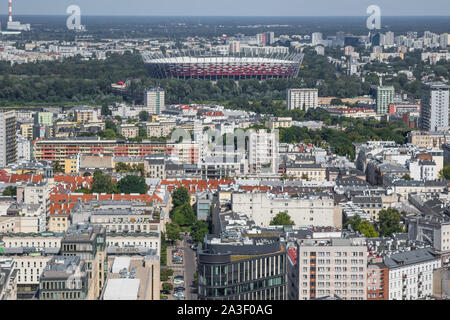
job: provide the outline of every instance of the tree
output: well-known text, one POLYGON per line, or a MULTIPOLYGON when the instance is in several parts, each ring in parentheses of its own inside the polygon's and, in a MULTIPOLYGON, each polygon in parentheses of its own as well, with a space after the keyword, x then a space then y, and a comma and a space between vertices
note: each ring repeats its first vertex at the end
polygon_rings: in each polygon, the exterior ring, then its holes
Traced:
POLYGON ((13 186, 9 186, 4 189, 3 194, 5 196, 13 196, 13 197, 17 196, 17 187, 13 186))
POLYGON ((307 174, 303 173, 301 177, 301 180, 305 180, 308 181, 309 179, 307 174))
POLYGON ((358 226, 357 230, 367 238, 374 238, 379 236, 378 232, 376 231, 374 226, 368 221, 367 220, 363 220, 358 226))
POLYGON ((105 103, 103 106, 102 104, 101 111, 101 115, 108 116, 108 115, 112 115, 112 113, 108 106, 105 103))
POLYGON ((140 121, 144 121, 144 122, 149 120, 149 113, 146 111, 141 111, 138 116, 139 116, 140 121))
POLYGON ((352 217, 352 218, 345 222, 344 226, 347 227, 349 224, 354 232, 358 230, 358 227, 362 220, 360 216, 357 214, 352 217))
POLYGON ((130 168, 128 164, 121 162, 117 162, 115 168, 116 172, 120 172, 124 173, 125 172, 129 172, 130 170, 130 168))
POLYGON ((161 269, 160 273, 160 277, 161 281, 167 281, 169 277, 173 275, 174 271, 172 269, 168 269, 164 268, 166 269, 161 269))
POLYGON ((357 231, 364 235, 365 237, 370 238, 378 237, 379 235, 375 228, 370 222, 366 220, 362 220, 360 216, 356 214, 355 216, 354 216, 345 223, 345 226, 351 225, 352 230, 357 231))
POLYGON ((444 167, 439 173, 439 178, 442 179, 449 180, 450 178, 450 164, 445 166, 444 167))
POLYGON ((190 202, 190 196, 188 191, 187 188, 183 187, 178 187, 180 188, 175 189, 173 193, 172 194, 172 203, 174 207, 177 207, 182 205, 188 202, 190 202))
POLYGON ((165 290, 169 291, 173 290, 173 284, 166 282, 162 285, 163 290, 165 290))
POLYGON ((177 240, 179 240, 181 239, 180 235, 181 231, 181 228, 175 223, 166 223, 166 232, 168 240, 172 242, 172 243, 177 240))
POLYGON ((172 219, 175 223, 181 226, 192 226, 196 221, 196 219, 194 211, 190 203, 186 203, 182 205, 177 207, 173 210, 173 214, 172 219))
POLYGON ((279 225, 283 226, 294 225, 296 224, 292 221, 290 216, 285 212, 280 212, 270 221, 270 225, 279 225))
POLYGON ((78 193, 90 194, 91 192, 91 190, 85 187, 81 187, 75 191, 78 193))
POLYGON ((404 174, 402 177, 402 179, 407 180, 412 180, 411 176, 408 174, 404 174))
POLYGON ((53 165, 53 172, 56 173, 64 173, 64 168, 58 163, 60 162, 54 162, 53 165))
POLYGON ((147 193, 147 185, 145 181, 145 178, 141 176, 129 175, 120 180, 117 185, 119 192, 122 193, 128 194, 133 193, 138 193, 143 194, 147 193))
POLYGON ((342 105, 344 104, 341 99, 336 98, 332 98, 334 99, 331 99, 330 104, 333 105, 342 105))
POLYGON ((92 193, 105 193, 110 194, 117 193, 117 184, 112 181, 110 176, 106 174, 103 174, 102 171, 98 169, 94 171, 93 180, 91 190, 92 193))
POLYGON ((191 236, 194 241, 198 242, 202 242, 204 240, 205 234, 206 236, 209 232, 209 230, 208 223, 205 222, 200 220, 197 220, 193 225, 192 227, 191 236))
POLYGON ((379 231, 381 235, 386 236, 390 236, 394 233, 403 232, 403 229, 400 223, 401 221, 401 214, 397 210, 390 208, 380 211, 378 215, 379 220, 377 226, 379 231))

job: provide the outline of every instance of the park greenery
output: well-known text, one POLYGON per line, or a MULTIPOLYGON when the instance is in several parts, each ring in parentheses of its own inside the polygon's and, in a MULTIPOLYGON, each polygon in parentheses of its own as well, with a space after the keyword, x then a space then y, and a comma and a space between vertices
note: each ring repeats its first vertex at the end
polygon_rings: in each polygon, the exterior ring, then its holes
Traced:
POLYGON ((77 189, 77 192, 81 192, 86 194, 93 193, 98 193, 117 194, 121 193, 126 194, 136 193, 143 194, 147 193, 147 185, 143 176, 128 175, 121 179, 117 182, 113 180, 110 175, 104 173, 98 169, 94 171, 92 184, 90 189, 85 187, 77 189))
MULTIPOLYGON (((215 83, 205 80, 152 79, 148 77, 146 66, 138 53, 111 54, 104 60, 85 60, 81 57, 68 58, 63 61, 51 61, 10 65, 6 62, 0 62, 0 88, 0 104, 4 106, 17 105, 54 105, 95 104, 105 106, 114 102, 142 100, 142 92, 147 87, 160 86, 166 90, 166 104, 213 102, 247 109, 276 108, 280 105, 283 106, 287 88, 313 87, 319 89, 319 96, 333 96, 339 98, 346 98, 374 94, 374 87, 380 82, 377 73, 393 74, 382 78, 385 85, 393 85, 398 93, 406 93, 416 98, 420 98, 420 78, 426 74, 433 74, 437 77, 449 78, 450 62, 441 60, 433 66, 421 61, 419 53, 407 53, 404 60, 397 58, 386 63, 380 62, 373 62, 366 65, 364 81, 355 76, 350 76, 328 61, 326 56, 317 55, 312 48, 305 48, 303 61, 298 77, 294 79, 271 79, 261 82, 255 79, 240 80, 239 82, 229 79, 220 79, 215 83), (124 96, 115 94, 111 88, 111 83, 128 80, 128 94, 124 96), (395 72, 412 69, 416 80, 408 80, 405 74, 395 72)), ((104 108, 101 113, 107 116, 111 112, 104 108)))
POLYGON ((341 156, 348 156, 352 161, 355 157, 355 150, 352 143, 362 143, 371 140, 391 140, 401 144, 407 143, 407 133, 412 130, 402 123, 393 121, 379 121, 371 118, 367 119, 358 119, 330 116, 324 109, 318 109, 314 110, 310 109, 305 114, 303 111, 297 119, 309 120, 316 119, 324 122, 325 125, 332 126, 338 126, 336 129, 331 127, 325 127, 320 130, 311 130, 305 127, 293 126, 289 128, 280 128, 280 141, 287 143, 299 143, 297 142, 311 143, 317 146, 322 147, 329 146, 333 152, 341 156))
POLYGON ((175 241, 180 239, 180 233, 184 231, 188 231, 191 233, 191 237, 196 243, 203 241, 205 235, 209 233, 209 226, 207 222, 198 220, 190 203, 190 196, 188 190, 184 187, 179 187, 172 192, 172 199, 173 209, 171 210, 170 215, 172 222, 166 224, 167 237, 172 243, 175 241))

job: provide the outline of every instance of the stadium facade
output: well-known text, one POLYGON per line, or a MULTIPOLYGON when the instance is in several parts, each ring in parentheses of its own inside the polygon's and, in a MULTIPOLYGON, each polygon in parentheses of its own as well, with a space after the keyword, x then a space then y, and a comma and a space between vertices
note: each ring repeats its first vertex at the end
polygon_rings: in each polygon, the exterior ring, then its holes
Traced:
POLYGON ((143 61, 147 64, 151 77, 156 78, 195 79, 208 79, 206 80, 231 79, 238 80, 255 78, 261 80, 283 78, 293 78, 297 77, 303 57, 303 55, 299 53, 249 54, 237 53, 239 54, 223 54, 212 52, 188 51, 179 51, 174 53, 142 53, 143 61))

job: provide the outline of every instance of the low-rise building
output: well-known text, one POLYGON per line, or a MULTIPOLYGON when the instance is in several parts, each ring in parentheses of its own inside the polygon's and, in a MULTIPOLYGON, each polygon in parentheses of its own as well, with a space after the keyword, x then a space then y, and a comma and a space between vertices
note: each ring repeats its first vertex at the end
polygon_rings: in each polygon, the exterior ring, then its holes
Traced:
POLYGON ((424 248, 415 250, 393 254, 385 257, 384 262, 389 270, 389 300, 412 300, 423 299, 429 297, 433 294, 433 271, 441 267, 441 262, 440 258, 432 248, 424 248))

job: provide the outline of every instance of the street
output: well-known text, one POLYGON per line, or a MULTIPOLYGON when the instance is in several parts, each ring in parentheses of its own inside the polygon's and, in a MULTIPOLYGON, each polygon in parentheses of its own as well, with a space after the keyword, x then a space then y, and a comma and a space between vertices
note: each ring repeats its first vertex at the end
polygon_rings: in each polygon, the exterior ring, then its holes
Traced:
POLYGON ((194 275, 196 271, 196 262, 195 260, 196 256, 196 252, 190 248, 191 244, 189 240, 191 238, 186 238, 188 239, 183 240, 184 254, 184 273, 185 277, 186 299, 189 300, 197 300, 197 288, 194 284, 194 275))

